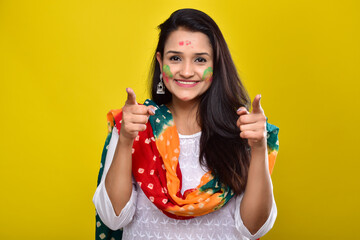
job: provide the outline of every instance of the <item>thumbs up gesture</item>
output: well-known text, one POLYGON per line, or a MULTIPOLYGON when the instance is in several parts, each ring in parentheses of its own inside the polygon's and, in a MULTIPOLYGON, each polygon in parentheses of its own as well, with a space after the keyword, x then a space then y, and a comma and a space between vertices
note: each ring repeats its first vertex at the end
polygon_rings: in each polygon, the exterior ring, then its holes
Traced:
POLYGON ((146 128, 146 124, 150 115, 155 115, 155 108, 151 106, 138 105, 136 101, 136 96, 134 92, 131 88, 127 88, 126 91, 128 95, 124 106, 122 109, 123 112, 120 132, 120 136, 127 140, 132 141, 137 137, 139 131, 144 131, 146 128))
POLYGON ((239 116, 237 121, 237 125, 240 130, 240 137, 248 139, 248 142, 252 150, 255 148, 262 148, 266 147, 267 142, 266 133, 266 118, 263 110, 260 104, 261 95, 259 93, 255 98, 252 104, 252 110, 250 114, 245 107, 241 107, 236 111, 239 116))

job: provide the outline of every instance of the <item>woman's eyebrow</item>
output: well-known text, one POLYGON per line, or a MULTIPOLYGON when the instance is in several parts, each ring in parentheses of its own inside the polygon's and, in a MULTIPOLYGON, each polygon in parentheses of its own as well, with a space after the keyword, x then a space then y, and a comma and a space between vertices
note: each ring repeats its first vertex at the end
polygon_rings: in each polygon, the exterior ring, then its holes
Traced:
POLYGON ((206 55, 210 56, 211 55, 206 52, 201 52, 199 53, 195 53, 195 55, 206 55))
MULTIPOLYGON (((169 50, 171 51, 167 51, 166 54, 182 54, 184 53, 179 51, 175 51, 169 50)), ((196 53, 193 55, 206 55, 210 56, 210 54, 206 52, 199 52, 201 53, 196 53)))
POLYGON ((182 52, 176 51, 169 50, 171 51, 167 51, 166 54, 172 53, 175 54, 182 54, 182 52))

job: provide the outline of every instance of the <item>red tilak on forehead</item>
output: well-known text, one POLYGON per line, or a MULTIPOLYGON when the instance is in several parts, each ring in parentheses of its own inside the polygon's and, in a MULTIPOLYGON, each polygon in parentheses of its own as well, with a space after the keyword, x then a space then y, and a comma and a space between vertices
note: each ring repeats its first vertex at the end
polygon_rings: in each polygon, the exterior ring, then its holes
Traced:
MULTIPOLYGON (((191 41, 187 40, 185 42, 186 45, 191 45, 191 41)), ((185 45, 184 44, 184 41, 180 41, 179 44, 181 46, 185 45)))

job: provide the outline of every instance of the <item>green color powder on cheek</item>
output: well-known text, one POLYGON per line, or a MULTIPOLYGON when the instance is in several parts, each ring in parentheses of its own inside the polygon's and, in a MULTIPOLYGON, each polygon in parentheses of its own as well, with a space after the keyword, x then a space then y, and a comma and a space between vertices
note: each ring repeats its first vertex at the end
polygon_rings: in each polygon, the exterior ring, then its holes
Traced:
POLYGON ((167 82, 170 80, 168 79, 173 77, 173 75, 170 70, 170 67, 167 65, 163 65, 163 77, 166 81, 167 82))
POLYGON ((213 71, 212 67, 208 67, 204 72, 202 78, 204 81, 210 81, 210 82, 212 81, 213 71))

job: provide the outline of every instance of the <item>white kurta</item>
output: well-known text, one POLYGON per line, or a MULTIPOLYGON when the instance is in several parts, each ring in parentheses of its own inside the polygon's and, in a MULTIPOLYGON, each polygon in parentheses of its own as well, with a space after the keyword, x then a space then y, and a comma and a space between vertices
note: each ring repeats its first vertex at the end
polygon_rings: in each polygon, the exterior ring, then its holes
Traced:
MULTIPOLYGON (((105 187, 105 177, 111 164, 119 136, 116 128, 114 127, 111 140, 108 147, 108 151, 101 181, 95 192, 93 199, 97 212, 102 220, 110 229, 115 230, 123 228, 123 239, 176 239, 180 240, 191 239, 256 239, 261 237, 267 233, 272 227, 275 221, 277 214, 277 209, 274 199, 270 214, 264 225, 260 228, 258 232, 252 235, 244 225, 240 215, 240 205, 243 195, 235 196, 221 209, 206 215, 187 220, 178 220, 170 218, 163 214, 146 196, 134 180, 131 198, 122 211, 119 216, 116 216, 105 187)), ((193 135, 179 135, 180 141, 180 151, 179 162, 183 177, 182 181, 183 185, 182 190, 182 194, 186 189, 195 188, 200 183, 200 179, 207 172, 199 165, 199 152, 200 148, 199 144, 201 133, 197 133, 193 135)))

